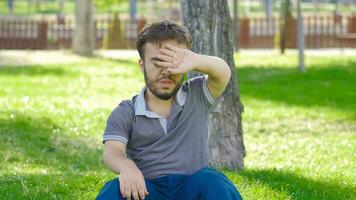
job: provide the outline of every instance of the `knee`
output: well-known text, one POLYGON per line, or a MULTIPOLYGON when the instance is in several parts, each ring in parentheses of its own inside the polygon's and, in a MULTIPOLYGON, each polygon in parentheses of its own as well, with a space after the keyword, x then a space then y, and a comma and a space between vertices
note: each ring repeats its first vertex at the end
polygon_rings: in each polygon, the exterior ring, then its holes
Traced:
POLYGON ((96 200, 122 200, 122 198, 120 194, 119 187, 120 184, 118 178, 116 178, 106 183, 105 184, 99 193, 96 198, 96 200))
POLYGON ((224 174, 214 169, 210 168, 203 168, 205 169, 199 171, 191 177, 192 179, 193 184, 198 187, 200 191, 204 191, 205 194, 207 192, 205 191, 210 191, 208 195, 215 196, 215 195, 226 198, 227 199, 242 199, 241 196, 233 182, 228 179, 224 174))
POLYGON ((210 168, 204 168, 193 174, 191 178, 194 182, 203 184, 204 185, 208 184, 211 185, 218 185, 218 183, 227 178, 226 177, 223 173, 222 175, 222 173, 210 168))

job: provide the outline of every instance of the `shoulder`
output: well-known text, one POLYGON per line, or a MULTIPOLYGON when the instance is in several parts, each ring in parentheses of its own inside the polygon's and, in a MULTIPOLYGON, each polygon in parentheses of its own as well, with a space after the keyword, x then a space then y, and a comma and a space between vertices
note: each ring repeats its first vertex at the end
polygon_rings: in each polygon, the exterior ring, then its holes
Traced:
POLYGON ((131 98, 133 99, 129 99, 123 100, 120 102, 118 104, 113 110, 110 117, 118 118, 122 118, 124 117, 130 119, 131 119, 134 113, 134 109, 136 96, 135 96, 131 98))
POLYGON ((197 76, 190 79, 183 83, 185 84, 182 85, 186 85, 184 86, 188 88, 197 87, 201 87, 203 83, 205 78, 207 77, 203 75, 199 76, 197 76))
POLYGON ((187 93, 195 93, 202 89, 202 87, 204 83, 205 76, 198 76, 191 78, 188 80, 184 81, 181 87, 182 91, 186 92, 187 93))
POLYGON ((208 76, 206 75, 201 75, 192 78, 184 83, 184 86, 189 95, 196 99, 198 99, 197 103, 201 103, 205 106, 207 111, 210 112, 214 111, 217 106, 219 103, 221 98, 218 98, 218 100, 214 100, 209 90, 207 80, 208 76))
POLYGON ((132 108, 132 104, 131 100, 124 100, 120 102, 119 102, 117 106, 114 108, 113 112, 120 112, 124 114, 126 113, 130 113, 132 109, 130 108, 132 108))

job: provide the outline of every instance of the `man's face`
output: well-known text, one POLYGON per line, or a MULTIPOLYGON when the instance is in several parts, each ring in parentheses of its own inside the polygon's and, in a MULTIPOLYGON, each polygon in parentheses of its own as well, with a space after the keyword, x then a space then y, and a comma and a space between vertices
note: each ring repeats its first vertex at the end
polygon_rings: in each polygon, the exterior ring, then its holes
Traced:
POLYGON ((176 94, 180 87, 183 81, 183 74, 168 75, 164 72, 164 68, 155 65, 156 62, 160 60, 156 57, 159 53, 159 49, 165 48, 167 44, 170 44, 180 48, 187 48, 186 44, 179 44, 173 40, 166 40, 168 41, 163 41, 159 43, 146 43, 144 47, 145 56, 144 57, 144 62, 141 58, 140 63, 141 71, 143 71, 147 88, 157 97, 164 100, 168 100, 176 94))

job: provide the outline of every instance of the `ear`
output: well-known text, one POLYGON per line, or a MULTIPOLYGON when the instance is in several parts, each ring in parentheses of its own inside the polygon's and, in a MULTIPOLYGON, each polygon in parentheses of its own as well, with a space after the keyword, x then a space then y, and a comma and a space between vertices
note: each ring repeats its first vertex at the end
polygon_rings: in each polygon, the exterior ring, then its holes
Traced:
POLYGON ((143 74, 144 71, 144 66, 145 68, 144 60, 143 59, 139 59, 139 63, 140 69, 143 74))

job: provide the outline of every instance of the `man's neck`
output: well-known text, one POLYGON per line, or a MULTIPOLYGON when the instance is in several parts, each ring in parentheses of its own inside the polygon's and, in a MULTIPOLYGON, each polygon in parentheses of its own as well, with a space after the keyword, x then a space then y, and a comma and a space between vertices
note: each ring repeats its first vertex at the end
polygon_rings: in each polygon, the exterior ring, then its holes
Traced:
POLYGON ((164 100, 157 97, 147 88, 146 87, 145 96, 145 100, 147 104, 148 108, 146 108, 146 109, 156 113, 166 118, 168 118, 169 114, 171 110, 173 100, 174 96, 167 100, 164 100))

